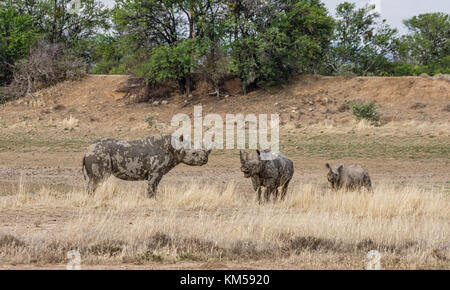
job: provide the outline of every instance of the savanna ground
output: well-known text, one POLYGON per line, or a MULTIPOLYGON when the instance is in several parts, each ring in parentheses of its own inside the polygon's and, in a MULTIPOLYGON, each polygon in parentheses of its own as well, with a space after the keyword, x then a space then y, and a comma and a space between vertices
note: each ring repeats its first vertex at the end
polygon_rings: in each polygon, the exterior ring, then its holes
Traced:
POLYGON ((0 106, 0 269, 66 268, 67 252, 76 248, 81 254, 82 268, 195 269, 364 269, 369 261, 366 256, 369 250, 378 250, 381 254, 381 268, 386 269, 450 269, 450 247, 450 85, 448 80, 416 77, 394 78, 358 78, 304 77, 283 88, 255 91, 244 96, 234 93, 220 100, 197 91, 186 100, 174 94, 165 105, 134 104, 115 90, 127 76, 88 76, 82 81, 64 83, 37 93, 35 99, 29 98, 0 106), (99 137, 136 138, 159 132, 170 132, 170 118, 178 112, 193 114, 193 105, 203 105, 203 113, 279 113, 281 117, 280 139, 282 152, 294 160, 295 174, 285 201, 258 205, 248 179, 239 172, 239 155, 237 150, 214 150, 207 165, 200 167, 178 166, 162 179, 156 200, 146 198, 146 182, 125 182, 112 178, 103 184, 94 197, 85 195, 80 160, 86 147, 99 137), (327 184, 325 162, 360 163, 370 172, 375 192, 332 192, 327 184), (353 119, 347 105, 354 100, 375 100, 382 114, 382 126, 377 127, 353 119))

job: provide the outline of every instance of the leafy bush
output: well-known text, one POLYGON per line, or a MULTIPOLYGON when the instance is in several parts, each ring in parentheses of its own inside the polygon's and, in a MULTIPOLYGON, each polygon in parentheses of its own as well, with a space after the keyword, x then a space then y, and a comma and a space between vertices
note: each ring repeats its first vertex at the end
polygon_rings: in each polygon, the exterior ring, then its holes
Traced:
POLYGON ((155 121, 153 117, 152 116, 148 116, 144 119, 145 123, 147 123, 150 127, 154 127, 153 126, 155 123, 155 121))
POLYGON ((12 7, 5 7, 3 3, 0 3, 0 85, 6 85, 11 81, 13 72, 13 66, 15 62, 25 57, 29 49, 39 36, 36 27, 36 21, 29 15, 20 15, 18 11, 12 7))
POLYGON ((375 123, 379 121, 380 119, 380 115, 378 111, 378 108, 373 101, 372 102, 366 103, 352 103, 351 105, 351 109, 353 114, 358 120, 365 119, 375 123))
POLYGON ((185 39, 173 45, 161 45, 156 47, 151 50, 148 60, 141 63, 134 68, 135 74, 142 77, 146 80, 147 84, 156 84, 171 81, 179 81, 190 76, 198 64, 197 59, 206 51, 205 42, 199 38, 193 38, 191 39, 185 39))

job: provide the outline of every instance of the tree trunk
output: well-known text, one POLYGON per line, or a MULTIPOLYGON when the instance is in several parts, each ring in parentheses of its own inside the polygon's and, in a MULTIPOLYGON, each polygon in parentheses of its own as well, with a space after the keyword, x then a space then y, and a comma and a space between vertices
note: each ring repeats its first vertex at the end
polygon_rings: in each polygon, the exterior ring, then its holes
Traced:
POLYGON ((179 92, 179 93, 183 95, 185 93, 186 89, 186 78, 184 77, 178 80, 179 92))
POLYGON ((191 89, 192 85, 192 79, 190 74, 189 74, 185 77, 186 81, 186 95, 189 96, 190 94, 191 89))

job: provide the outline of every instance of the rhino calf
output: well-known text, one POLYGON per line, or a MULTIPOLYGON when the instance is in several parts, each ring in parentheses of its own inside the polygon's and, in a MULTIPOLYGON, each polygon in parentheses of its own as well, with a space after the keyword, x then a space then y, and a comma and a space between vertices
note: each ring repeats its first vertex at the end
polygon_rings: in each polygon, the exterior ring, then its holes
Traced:
POLYGON ((102 139, 95 142, 88 147, 82 161, 82 167, 84 175, 88 178, 87 193, 93 194, 99 182, 112 175, 120 179, 129 181, 148 180, 148 193, 149 197, 153 197, 156 193, 157 187, 164 174, 168 172, 177 165, 181 163, 194 166, 200 166, 208 163, 208 156, 211 150, 205 150, 183 149, 179 145, 180 149, 175 149, 172 145, 172 138, 178 138, 173 141, 183 143, 183 136, 177 137, 172 137, 172 135, 152 135, 141 139, 130 141, 111 139, 102 139))
POLYGON ((279 194, 278 188, 282 186, 280 197, 282 201, 285 197, 289 183, 293 176, 294 171, 293 162, 281 153, 272 153, 266 150, 262 153, 258 150, 254 152, 249 153, 240 151, 241 170, 244 174, 244 178, 251 178, 254 190, 257 194, 257 198, 258 202, 261 202, 261 189, 264 185, 265 189, 264 197, 268 202, 272 193, 277 199, 279 194), (261 154, 272 154, 272 158, 261 158, 261 154))
POLYGON ((327 162, 325 167, 329 169, 327 178, 332 188, 337 190, 344 187, 346 189, 359 189, 364 186, 368 191, 372 191, 371 182, 370 176, 366 170, 362 166, 358 165, 351 165, 347 166, 340 164, 331 166, 327 162))

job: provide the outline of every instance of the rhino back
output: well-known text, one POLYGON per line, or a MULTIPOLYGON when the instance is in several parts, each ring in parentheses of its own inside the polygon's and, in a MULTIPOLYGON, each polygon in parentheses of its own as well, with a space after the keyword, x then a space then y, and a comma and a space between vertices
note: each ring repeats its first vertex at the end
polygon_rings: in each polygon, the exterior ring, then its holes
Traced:
POLYGON ((112 161, 112 172, 116 177, 127 180, 140 180, 147 179, 150 173, 158 172, 165 173, 175 166, 172 154, 171 154, 168 146, 167 138, 163 138, 160 136, 152 136, 140 139, 128 141, 124 140, 108 139, 99 140, 100 147, 103 147, 110 157, 112 161))
POLYGON ((342 171, 342 176, 344 179, 348 179, 356 181, 362 181, 365 175, 368 175, 367 171, 361 166, 359 165, 350 165, 348 166, 344 166, 343 170, 342 171))
POLYGON ((265 162, 265 178, 276 178, 279 184, 281 184, 292 178, 294 169, 292 161, 281 153, 276 153, 276 158, 269 160, 265 162))

